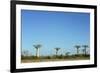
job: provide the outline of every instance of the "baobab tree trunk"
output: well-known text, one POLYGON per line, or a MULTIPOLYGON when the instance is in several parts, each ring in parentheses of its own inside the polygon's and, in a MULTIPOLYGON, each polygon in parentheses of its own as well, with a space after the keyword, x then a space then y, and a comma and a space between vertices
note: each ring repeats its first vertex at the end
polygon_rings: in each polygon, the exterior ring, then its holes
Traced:
POLYGON ((79 48, 77 48, 77 56, 79 53, 79 48))
POLYGON ((39 48, 37 52, 37 56, 39 59, 39 48))
POLYGON ((40 48, 36 49, 36 57, 39 58, 39 49, 40 48))
POLYGON ((85 50, 85 55, 87 55, 86 51, 86 47, 85 50))
POLYGON ((56 58, 58 54, 58 51, 56 51, 56 58))

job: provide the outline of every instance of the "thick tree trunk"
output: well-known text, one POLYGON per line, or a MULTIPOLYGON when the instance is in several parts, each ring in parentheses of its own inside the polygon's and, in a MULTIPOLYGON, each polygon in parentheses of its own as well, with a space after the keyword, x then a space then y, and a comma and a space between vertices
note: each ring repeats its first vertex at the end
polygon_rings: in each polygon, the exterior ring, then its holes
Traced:
POLYGON ((36 57, 39 58, 39 49, 40 48, 36 49, 36 57))

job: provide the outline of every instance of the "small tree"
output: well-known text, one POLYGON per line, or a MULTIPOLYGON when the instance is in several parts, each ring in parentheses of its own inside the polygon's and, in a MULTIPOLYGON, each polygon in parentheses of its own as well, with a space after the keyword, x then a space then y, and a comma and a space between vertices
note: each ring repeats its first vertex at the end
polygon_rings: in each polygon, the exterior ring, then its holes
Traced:
POLYGON ((69 56, 70 52, 67 52, 66 51, 65 56, 69 56))
POLYGON ((22 53, 23 56, 28 56, 29 54, 30 53, 26 50, 22 51, 22 53))

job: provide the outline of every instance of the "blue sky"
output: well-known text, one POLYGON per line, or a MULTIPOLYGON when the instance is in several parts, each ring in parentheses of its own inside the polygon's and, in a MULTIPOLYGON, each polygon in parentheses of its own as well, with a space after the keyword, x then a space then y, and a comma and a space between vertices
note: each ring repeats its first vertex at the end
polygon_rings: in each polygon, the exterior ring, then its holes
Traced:
MULTIPOLYGON (((83 44, 89 45, 90 43, 90 14, 88 13, 84 13, 80 12, 82 13, 74 12, 64 12, 48 11, 44 11, 28 10, 21 10, 21 17, 22 33, 22 50, 28 50, 30 53, 35 55, 35 48, 32 46, 36 44, 40 44, 43 46, 40 49, 40 54, 43 55, 51 55, 55 54, 55 52, 54 48, 56 47, 60 47, 61 49, 59 50, 59 54, 63 54, 67 52, 74 53, 76 53, 76 49, 73 47, 78 44, 81 45, 85 45, 83 44)), ((81 47, 80 49, 82 49, 81 47)))

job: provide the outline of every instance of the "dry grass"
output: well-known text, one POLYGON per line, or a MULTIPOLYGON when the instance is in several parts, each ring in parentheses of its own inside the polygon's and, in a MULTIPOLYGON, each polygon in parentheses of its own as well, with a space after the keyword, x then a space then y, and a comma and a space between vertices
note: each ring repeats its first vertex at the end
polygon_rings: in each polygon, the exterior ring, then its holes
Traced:
POLYGON ((89 60, 91 58, 87 57, 76 57, 78 58, 74 58, 62 59, 22 59, 21 61, 22 63, 26 63, 39 62, 44 62, 57 61, 69 61, 82 60, 89 60))

